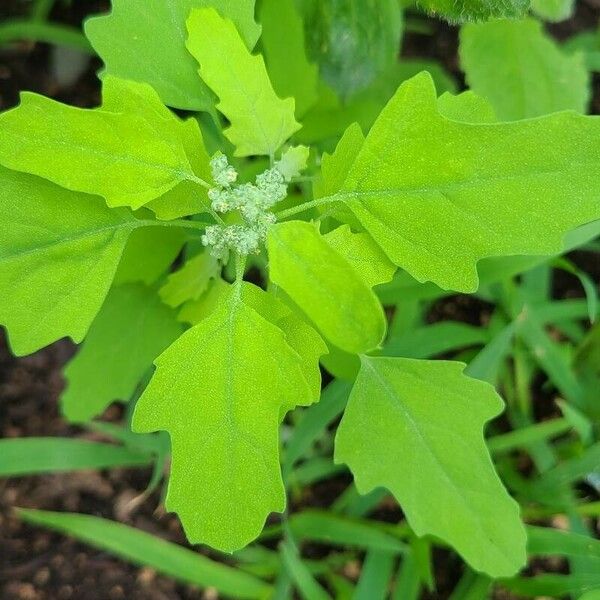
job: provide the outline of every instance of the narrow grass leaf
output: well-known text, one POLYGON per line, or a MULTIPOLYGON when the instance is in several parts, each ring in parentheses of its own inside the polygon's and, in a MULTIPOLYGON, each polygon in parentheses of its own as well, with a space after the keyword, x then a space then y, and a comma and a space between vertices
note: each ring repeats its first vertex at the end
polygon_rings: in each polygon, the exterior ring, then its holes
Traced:
POLYGON ((0 477, 8 477, 60 472, 66 472, 87 469, 99 469, 129 466, 143 466, 152 463, 152 455, 123 447, 110 444, 90 442, 81 440, 62 438, 21 438, 0 440, 0 477))
POLYGON ((295 535, 302 539, 328 544, 333 544, 343 546, 347 545, 395 554, 404 553, 407 549, 406 544, 389 534, 378 529, 367 521, 334 515, 325 512, 309 510, 294 514, 290 519, 290 525, 295 535))
POLYGON ((228 566, 210 559, 202 555, 139 530, 119 523, 88 515, 19 509, 19 514, 22 519, 31 524, 56 530, 138 565, 150 567, 161 573, 183 582, 204 588, 214 588, 226 596, 238 599, 262 599, 269 595, 271 588, 266 582, 228 566))
POLYGON ((389 591, 391 587, 391 580, 396 558, 391 554, 379 551, 370 550, 367 554, 362 565, 361 574, 355 591, 354 600, 384 600, 389 597, 389 591))
POLYGON ((295 586, 303 600, 330 600, 330 596, 314 578, 300 557, 296 549, 289 541, 282 543, 281 550, 283 565, 293 581, 295 586))

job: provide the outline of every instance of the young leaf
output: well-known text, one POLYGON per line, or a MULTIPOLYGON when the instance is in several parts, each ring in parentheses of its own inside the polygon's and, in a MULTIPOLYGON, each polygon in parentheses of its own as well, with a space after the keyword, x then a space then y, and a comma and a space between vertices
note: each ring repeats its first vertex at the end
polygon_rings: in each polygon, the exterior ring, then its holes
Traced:
POLYGON ((332 195, 341 189, 349 172, 361 149, 365 141, 365 137, 359 125, 356 122, 347 128, 339 142, 333 154, 324 154, 322 159, 321 172, 321 177, 315 184, 314 194, 316 198, 326 197, 332 195))
POLYGON ((187 46, 200 65, 200 73, 203 79, 219 97, 220 101, 217 107, 232 124, 225 134, 236 147, 236 156, 271 155, 301 126, 294 119, 294 99, 281 100, 274 92, 262 57, 252 55, 247 49, 233 23, 223 18, 213 9, 193 10, 187 22, 189 34, 187 46))
POLYGON ((211 279, 215 278, 218 274, 218 261, 207 251, 205 251, 186 262, 184 266, 176 272, 170 275, 164 286, 160 289, 159 294, 164 303, 172 307, 178 307, 190 300, 198 300, 203 293, 207 290, 211 279))
POLYGON ((156 90, 150 84, 125 79, 111 75, 105 75, 102 81, 102 102, 101 109, 109 112, 131 114, 135 114, 143 118, 150 123, 154 123, 156 127, 168 135, 182 125, 183 121, 175 117, 174 113, 164 104, 156 90))
POLYGON ((214 311, 223 302, 229 291, 230 284, 220 278, 216 278, 209 282, 208 290, 197 300, 188 300, 182 307, 179 313, 178 318, 181 322, 195 325, 199 323, 214 311))
POLYGON ((300 118, 316 103, 318 96, 319 73, 317 66, 309 62, 306 54, 303 22, 295 7, 293 0, 263 0, 260 9, 260 21, 263 27, 261 42, 262 48, 270 78, 277 95, 282 98, 295 97, 296 117, 300 118))
POLYGON ((195 8, 213 7, 236 24, 249 49, 253 48, 260 35, 260 28, 254 20, 254 0, 164 0, 112 0, 112 13, 87 20, 85 26, 85 32, 92 45, 104 62, 108 73, 123 78, 149 83, 159 94, 165 104, 181 109, 201 111, 214 111, 214 96, 198 77, 196 64, 185 48, 186 31, 185 24, 191 10, 195 8))
POLYGON ((596 141, 600 133, 600 119, 568 112, 528 121, 512 123, 465 123, 448 120, 439 114, 433 81, 424 73, 402 85, 376 122, 352 166, 340 192, 321 200, 322 204, 344 202, 392 261, 420 281, 431 281, 443 288, 469 292, 478 288, 476 262, 485 256, 534 255, 552 254, 560 251, 562 238, 569 230, 600 217, 600 206, 597 201, 600 185, 600 149, 596 141))
MULTIPOLYGON (((360 126, 356 122, 347 128, 336 147, 334 154, 324 153, 322 159, 320 178, 314 183, 314 198, 321 198, 331 196, 340 191, 354 162, 358 155, 365 141, 365 137, 360 126)), ((334 208, 326 207, 327 212, 341 221, 352 224, 356 221, 351 211, 340 202, 334 208)))
POLYGON ((391 281, 397 269, 390 261, 385 254, 367 233, 353 233, 347 224, 337 228, 324 236, 327 243, 350 263, 369 288, 391 281))
POLYGON ((0 286, 3 291, 0 300, 0 322, 7 327, 13 351, 18 355, 31 353, 65 336, 70 336, 77 342, 81 341, 99 310, 111 284, 129 235, 144 222, 135 219, 131 212, 125 209, 110 210, 100 198, 67 191, 36 177, 0 168, 0 286))
MULTIPOLYGON (((102 86, 102 110, 141 116, 150 125, 156 128, 161 137, 180 141, 193 172, 200 180, 207 182, 211 180, 210 157, 206 151, 198 123, 193 117, 184 121, 177 118, 162 102, 156 91, 146 84, 110 76, 105 77, 102 86)), ((210 205, 206 188, 198 186, 195 181, 186 179, 162 196, 147 203, 146 207, 152 210, 159 219, 175 219, 199 213, 210 205)))
MULTIPOLYGON (((177 140, 181 143, 194 175, 205 182, 211 181, 210 158, 205 148, 203 137, 196 119, 192 118, 183 121, 176 117, 163 103, 155 90, 147 84, 125 80, 112 76, 106 76, 103 81, 103 110, 140 116, 160 133, 162 138, 177 140)), ((160 197, 150 201, 145 206, 154 212, 159 219, 168 220, 199 213, 210 206, 206 187, 198 187, 197 181, 186 179, 160 197)))
POLYGON ((90 329, 83 345, 72 361, 67 366, 65 372, 67 387, 61 399, 64 414, 71 422, 85 422, 98 415, 114 400, 128 401, 132 397, 139 382, 152 365, 153 360, 184 332, 182 325, 176 321, 175 313, 161 302, 154 290, 140 285, 128 285, 115 288, 110 293, 90 329))
POLYGON ((315 324, 324 336, 338 347, 352 353, 360 353, 377 347, 381 342, 385 333, 386 324, 383 310, 375 295, 352 265, 330 246, 313 224, 297 221, 291 221, 274 225, 269 233, 268 243, 270 278, 273 283, 282 288, 315 324))
POLYGON ((149 285, 155 282, 167 271, 179 254, 185 241, 185 231, 175 228, 153 227, 136 229, 129 238, 114 278, 114 285, 129 283, 142 283, 149 285))
POLYGON ((448 119, 462 122, 481 123, 493 123, 498 120, 493 107, 489 101, 471 91, 467 91, 457 95, 446 92, 439 97, 437 103, 440 114, 448 119))
POLYGON ((24 92, 18 107, 1 115, 0 164, 14 170, 26 172, 43 177, 69 190, 104 196, 110 206, 129 206, 135 209, 164 194, 185 180, 197 181, 179 136, 163 127, 157 127, 162 122, 151 123, 136 114, 115 113, 71 107, 32 93, 24 92))
POLYGON ((468 83, 475 92, 489 99, 501 120, 518 120, 570 109, 585 113, 590 96, 589 77, 581 54, 570 55, 562 50, 544 31, 541 23, 531 18, 520 21, 494 21, 478 24, 468 24, 461 29, 460 46, 461 64, 466 73, 468 83))
POLYGON ((419 5, 427 10, 439 15, 451 22, 480 21, 484 21, 495 18, 518 18, 523 16, 529 7, 530 0, 419 0, 419 5))
POLYGON ((502 411, 502 401, 490 385, 463 376, 461 363, 391 358, 362 358, 362 366, 336 437, 335 460, 348 464, 354 474, 357 487, 362 495, 380 486, 388 488, 398 500, 411 526, 419 537, 430 533, 448 542, 476 569, 495 577, 513 575, 525 562, 525 530, 519 518, 518 505, 508 495, 495 472, 484 442, 483 425, 502 411))
POLYGON ((279 161, 277 161, 276 166, 277 170, 283 175, 286 182, 290 182, 293 178, 298 177, 306 169, 310 153, 309 147, 304 146, 294 146, 285 151, 279 161))
POLYGON ((137 404, 133 422, 134 431, 141 432, 165 430, 171 435, 173 462, 166 503, 167 509, 178 512, 190 542, 203 542, 223 551, 231 552, 244 546, 259 534, 269 512, 284 510, 285 496, 280 470, 278 431, 283 407, 311 404, 313 398, 303 375, 300 357, 286 342, 283 332, 244 303, 240 286, 236 283, 220 306, 203 321, 188 331, 156 360, 157 371, 137 404))
POLYGON ((317 332, 302 318, 285 304, 270 293, 266 293, 256 286, 244 286, 242 291, 244 303, 251 307, 265 319, 277 326, 283 331, 287 344, 302 358, 302 368, 304 376, 315 402, 319 399, 321 392, 321 373, 319 367, 319 360, 321 356, 327 353, 327 347, 317 332))
MULTIPOLYGON (((157 218, 161 220, 171 220, 208 211, 210 204, 206 187, 198 185, 196 179, 183 181, 163 195, 147 203, 146 207, 154 212, 157 218)), ((211 181, 210 166, 210 159, 205 149, 204 142, 198 123, 193 117, 182 123, 180 133, 186 153, 195 176, 205 182, 211 181)))

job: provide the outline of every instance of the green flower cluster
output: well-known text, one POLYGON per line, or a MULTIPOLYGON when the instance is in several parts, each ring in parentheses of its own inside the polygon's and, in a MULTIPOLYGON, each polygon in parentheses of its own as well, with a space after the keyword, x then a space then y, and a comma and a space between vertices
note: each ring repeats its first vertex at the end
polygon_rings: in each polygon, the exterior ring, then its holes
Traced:
POLYGON ((220 224, 208 226, 202 238, 202 243, 211 249, 211 255, 225 261, 231 251, 245 255, 259 252, 261 243, 265 241, 269 227, 276 222, 276 217, 271 211, 274 205, 286 198, 290 176, 283 159, 272 167, 256 177, 255 183, 236 184, 238 177, 236 170, 230 165, 226 156, 219 151, 211 161, 212 178, 216 186, 210 189, 208 193, 212 209, 217 213, 223 214, 238 211, 242 218, 243 224, 221 225, 220 224))

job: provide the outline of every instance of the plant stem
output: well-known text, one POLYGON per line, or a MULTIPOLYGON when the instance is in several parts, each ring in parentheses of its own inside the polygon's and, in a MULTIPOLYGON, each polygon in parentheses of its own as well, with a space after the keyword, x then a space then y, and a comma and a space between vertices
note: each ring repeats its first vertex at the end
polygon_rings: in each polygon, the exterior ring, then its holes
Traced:
POLYGON ((334 201, 334 197, 330 196, 310 201, 302 204, 282 211, 275 214, 279 220, 282 220, 300 213, 322 205, 330 203, 334 201))
POLYGON ((79 51, 93 55, 95 54, 93 49, 83 34, 71 27, 57 24, 39 22, 32 20, 26 20, 14 19, 6 22, 0 26, 0 45, 2 45, 16 41, 27 40, 38 42, 43 42, 72 48, 79 51))
POLYGON ((211 185, 202 179, 192 174, 189 174, 187 178, 191 181, 207 189, 211 189, 212 187, 211 185))
POLYGON ((211 209, 208 211, 215 220, 215 221, 221 225, 225 225, 225 221, 222 218, 217 212, 212 209, 211 209))
POLYGON ((247 257, 244 255, 237 254, 235 259, 236 261, 236 285, 240 286, 243 281, 243 279, 245 272, 247 257))
POLYGON ((194 221, 182 219, 176 220, 165 221, 155 220, 148 220, 150 219, 141 221, 142 224, 146 226, 163 227, 175 227, 193 229, 198 230, 202 230, 206 228, 207 223, 200 221, 194 221))

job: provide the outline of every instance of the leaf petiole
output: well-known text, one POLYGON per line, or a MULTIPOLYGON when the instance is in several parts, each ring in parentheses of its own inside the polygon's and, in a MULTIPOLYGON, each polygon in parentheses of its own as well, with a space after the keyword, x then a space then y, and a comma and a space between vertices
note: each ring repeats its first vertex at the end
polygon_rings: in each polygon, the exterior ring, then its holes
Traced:
POLYGON ((282 211, 276 214, 278 220, 282 220, 311 209, 316 207, 330 203, 334 201, 334 196, 329 196, 307 202, 290 208, 282 211))
POLYGON ((212 187, 211 185, 202 179, 192 174, 186 174, 187 179, 207 189, 211 189, 212 187))

